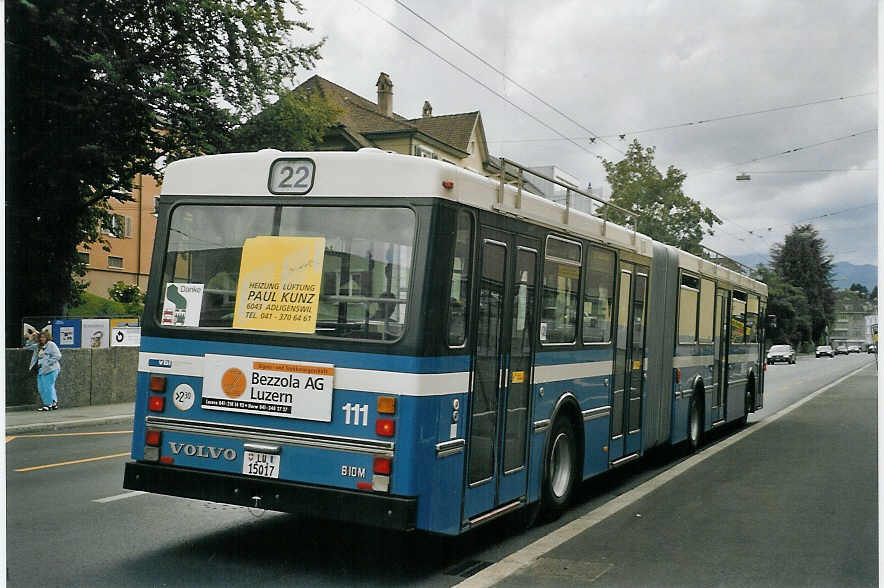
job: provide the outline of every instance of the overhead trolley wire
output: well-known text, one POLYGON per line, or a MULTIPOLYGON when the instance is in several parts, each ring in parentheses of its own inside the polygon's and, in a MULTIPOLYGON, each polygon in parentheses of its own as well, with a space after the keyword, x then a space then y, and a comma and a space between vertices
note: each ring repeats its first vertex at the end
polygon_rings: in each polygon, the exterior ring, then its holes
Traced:
MULTIPOLYGON (((627 136, 665 130, 695 126, 710 123, 773 112, 799 108, 826 103, 846 100, 856 98, 876 95, 876 91, 824 99, 792 105, 781 106, 735 114, 713 117, 705 119, 643 129, 639 130, 600 136, 590 130, 591 135, 600 139, 619 138, 623 140, 627 136)), ((537 138, 535 139, 508 139, 488 142, 492 143, 510 143, 558 141, 563 139, 555 138, 537 138)), ((577 140, 590 139, 594 137, 571 137, 577 140)))
POLYGON ((576 126, 590 134, 589 141, 594 142, 597 138, 613 149, 623 154, 623 150, 607 141, 596 132, 586 127, 515 80, 510 77, 504 72, 489 62, 481 56, 453 38, 443 30, 412 9, 401 0, 393 0, 399 5, 423 22, 432 28, 473 57, 497 73, 533 98, 558 114, 576 126))
POLYGON ((694 172, 693 176, 710 173, 742 166, 757 162, 763 160, 790 154, 820 146, 856 137, 870 133, 878 132, 876 128, 873 128, 843 136, 789 149, 779 152, 754 158, 740 162, 726 165, 711 169, 694 172))
POLYGON ((832 173, 868 171, 877 171, 877 168, 834 168, 832 169, 825 169, 783 170, 751 170, 751 174, 781 174, 814 173, 832 173))
POLYGON ((775 107, 753 111, 721 116, 663 126, 655 127, 611 135, 605 136, 605 138, 619 137, 623 138, 624 135, 635 135, 658 131, 685 127, 696 126, 704 124, 774 112, 845 100, 861 97, 876 95, 876 91, 864 93, 818 100, 799 104, 775 107))
POLYGON ((463 69, 453 63, 392 22, 376 12, 360 0, 352 0, 386 23, 456 70, 515 108, 539 124, 588 153, 602 160, 601 156, 560 132, 533 114, 529 112, 463 69))

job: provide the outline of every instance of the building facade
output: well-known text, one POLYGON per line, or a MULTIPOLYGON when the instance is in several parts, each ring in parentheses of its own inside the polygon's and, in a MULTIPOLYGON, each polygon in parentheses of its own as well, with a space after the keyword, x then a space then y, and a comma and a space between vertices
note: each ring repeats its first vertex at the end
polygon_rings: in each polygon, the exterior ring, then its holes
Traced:
POLYGON ((109 251, 105 251, 100 243, 80 244, 77 249, 79 257, 86 263, 87 292, 107 298, 108 290, 118 281, 139 286, 142 291, 146 290, 156 229, 155 203, 161 189, 153 177, 139 174, 135 177, 130 195, 135 200, 122 202, 112 198, 110 202, 110 211, 114 216, 113 228, 103 231, 103 238, 107 240, 109 251))
POLYGON ((843 290, 836 293, 835 320, 829 332, 830 344, 837 345, 842 344, 851 345, 866 346, 872 341, 871 328, 871 323, 877 324, 877 309, 875 303, 855 292, 847 290, 843 290), (867 317, 873 317, 872 321, 867 317))

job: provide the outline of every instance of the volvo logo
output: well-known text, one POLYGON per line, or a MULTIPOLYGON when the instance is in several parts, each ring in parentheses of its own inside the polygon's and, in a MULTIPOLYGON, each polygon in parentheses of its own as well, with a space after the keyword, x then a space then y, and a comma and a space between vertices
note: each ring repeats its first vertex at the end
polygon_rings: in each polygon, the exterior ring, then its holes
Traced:
POLYGON ((174 455, 179 455, 183 453, 185 456, 217 459, 222 457, 228 461, 234 461, 238 455, 233 448, 224 448, 211 446, 197 445, 186 443, 178 443, 170 441, 169 446, 174 455))

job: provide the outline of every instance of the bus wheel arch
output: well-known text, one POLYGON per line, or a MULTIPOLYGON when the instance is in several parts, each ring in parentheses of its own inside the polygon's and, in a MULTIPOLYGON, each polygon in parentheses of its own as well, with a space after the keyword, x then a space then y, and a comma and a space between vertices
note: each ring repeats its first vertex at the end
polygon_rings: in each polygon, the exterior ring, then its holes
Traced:
POLYGON ((584 437, 581 414, 574 394, 567 393, 561 397, 554 410, 550 420, 551 425, 545 442, 543 456, 543 470, 541 494, 541 507, 544 518, 553 519, 559 516, 571 501, 575 490, 582 477, 584 437))

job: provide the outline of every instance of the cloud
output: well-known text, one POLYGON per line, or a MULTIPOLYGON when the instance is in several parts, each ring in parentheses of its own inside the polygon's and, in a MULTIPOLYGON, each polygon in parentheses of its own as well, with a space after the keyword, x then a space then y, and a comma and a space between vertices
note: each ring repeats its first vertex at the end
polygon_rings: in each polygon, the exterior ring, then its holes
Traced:
MULTIPOLYGON (((387 71, 394 81, 394 111, 415 118, 427 98, 437 114, 481 110, 491 151, 529 165, 554 164, 609 194, 598 155, 616 161, 635 135, 643 145, 656 145, 658 168, 673 165, 687 172, 686 192, 729 220, 708 243, 725 253, 766 252, 797 220, 868 203, 877 198, 877 172, 759 173, 798 170, 877 169, 877 132, 813 147, 807 146, 877 127, 877 96, 862 97, 671 129, 605 139, 612 145, 578 139, 579 147, 557 136, 587 137, 586 128, 604 136, 875 91, 877 87, 877 5, 873 0, 757 1, 718 3, 697 0, 592 2, 574 0, 545 2, 476 0, 454 4, 415 0, 402 2, 577 122, 563 118, 472 57, 391 0, 359 0, 446 58, 547 123, 554 131, 534 121, 436 57, 352 0, 304 0, 305 17, 327 41, 316 73, 372 99, 378 72, 387 71), (798 147, 806 149, 737 166, 733 165, 798 147), (754 172, 751 182, 735 182, 736 173, 754 172), (759 227, 766 229, 762 239, 755 232, 759 227)), ((877 263, 875 208, 814 221, 833 252, 848 251, 843 258, 854 263, 877 263)))

